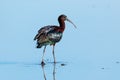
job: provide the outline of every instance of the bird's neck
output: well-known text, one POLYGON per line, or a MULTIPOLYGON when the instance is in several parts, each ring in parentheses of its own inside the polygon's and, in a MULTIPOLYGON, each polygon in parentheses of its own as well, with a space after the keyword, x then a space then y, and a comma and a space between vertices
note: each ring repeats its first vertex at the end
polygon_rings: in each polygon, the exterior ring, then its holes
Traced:
POLYGON ((63 32, 65 28, 65 22, 63 21, 59 21, 61 31, 63 32))

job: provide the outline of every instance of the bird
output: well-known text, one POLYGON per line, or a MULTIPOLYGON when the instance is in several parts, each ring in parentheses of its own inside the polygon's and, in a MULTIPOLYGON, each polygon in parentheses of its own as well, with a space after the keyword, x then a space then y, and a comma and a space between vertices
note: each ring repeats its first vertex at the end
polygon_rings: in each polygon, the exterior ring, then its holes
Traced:
POLYGON ((41 64, 45 64, 44 61, 44 57, 46 49, 46 46, 49 45, 53 46, 52 51, 53 56, 54 60, 54 63, 56 63, 55 52, 54 53, 55 46, 56 42, 57 43, 62 39, 63 33, 65 29, 65 21, 67 21, 71 23, 72 25, 73 23, 73 25, 76 29, 76 25, 69 19, 68 19, 66 15, 62 14, 61 15, 60 14, 58 18, 59 26, 55 25, 51 25, 45 26, 39 29, 38 32, 34 38, 34 40, 38 41, 37 42, 37 44, 36 48, 40 48, 44 46, 42 59, 41 64))

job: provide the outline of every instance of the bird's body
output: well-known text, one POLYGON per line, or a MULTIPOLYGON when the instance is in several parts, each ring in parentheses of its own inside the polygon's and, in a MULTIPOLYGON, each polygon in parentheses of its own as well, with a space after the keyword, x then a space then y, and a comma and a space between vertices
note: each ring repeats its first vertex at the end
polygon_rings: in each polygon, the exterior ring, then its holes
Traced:
POLYGON ((43 62, 44 64, 43 59, 45 53, 45 50, 47 45, 53 45, 53 50, 54 64, 56 62, 55 58, 54 49, 55 44, 61 40, 63 33, 65 29, 65 20, 69 21, 70 22, 75 26, 68 18, 67 20, 67 16, 63 15, 60 15, 58 18, 59 26, 51 25, 53 26, 50 25, 42 27, 38 32, 39 33, 35 36, 34 40, 37 40, 37 48, 42 48, 40 47, 45 46, 43 51, 42 64, 43 62))
POLYGON ((39 33, 35 36, 34 40, 38 39, 37 40, 37 48, 41 48, 42 46, 53 45, 54 45, 61 40, 63 32, 62 34, 62 31, 60 31, 60 27, 56 26, 52 26, 50 25, 48 26, 43 27, 37 32, 39 33))

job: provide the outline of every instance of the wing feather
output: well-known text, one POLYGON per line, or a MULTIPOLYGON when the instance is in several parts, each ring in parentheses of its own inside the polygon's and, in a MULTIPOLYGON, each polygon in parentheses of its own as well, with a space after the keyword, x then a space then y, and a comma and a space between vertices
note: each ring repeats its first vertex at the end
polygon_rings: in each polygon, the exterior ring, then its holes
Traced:
POLYGON ((34 40, 39 39, 39 38, 42 34, 46 34, 53 30, 54 30, 55 26, 44 26, 46 27, 42 27, 39 31, 38 29, 38 32, 34 38, 34 40))

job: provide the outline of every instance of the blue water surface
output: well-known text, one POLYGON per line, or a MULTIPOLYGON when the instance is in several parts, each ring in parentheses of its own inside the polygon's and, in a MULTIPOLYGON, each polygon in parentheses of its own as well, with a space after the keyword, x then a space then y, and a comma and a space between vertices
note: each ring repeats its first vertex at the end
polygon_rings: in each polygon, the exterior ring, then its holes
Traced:
POLYGON ((119 73, 120 75, 120 17, 120 0, 59 0, 61 1, 53 0, 52 1, 44 0, 0 0, 0 80, 46 80, 44 79, 51 80, 76 80, 74 79, 83 80, 120 80, 119 73), (43 51, 43 48, 39 49, 35 49, 36 43, 33 39, 39 29, 44 26, 49 25, 58 25, 57 18, 61 13, 67 15, 70 20, 72 20, 77 27, 77 29, 74 28, 73 25, 66 21, 66 26, 62 40, 56 45, 55 49, 55 53, 57 61, 56 65, 53 64, 52 47, 47 45, 46 53, 44 58, 45 58, 46 65, 43 68, 40 64, 43 51))

